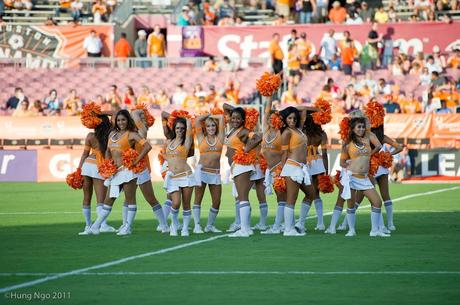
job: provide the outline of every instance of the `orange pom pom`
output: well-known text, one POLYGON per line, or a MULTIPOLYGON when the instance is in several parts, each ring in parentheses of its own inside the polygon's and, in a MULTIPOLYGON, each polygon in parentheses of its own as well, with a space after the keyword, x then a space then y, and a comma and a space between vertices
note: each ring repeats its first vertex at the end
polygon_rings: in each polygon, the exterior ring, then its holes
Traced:
POLYGON ((165 152, 165 151, 164 147, 163 147, 158 154, 158 160, 159 160, 161 167, 164 164, 165 160, 164 156, 165 152))
POLYGON ((369 120, 372 128, 376 128, 380 126, 384 123, 385 112, 383 106, 377 102, 369 102, 365 107, 365 113, 369 120))
POLYGON ((82 189, 83 185, 83 177, 81 174, 81 170, 79 167, 76 171, 66 176, 66 183, 71 187, 74 189, 82 189))
POLYGON ((146 164, 144 159, 141 160, 135 164, 134 165, 135 160, 139 157, 139 153, 135 150, 133 149, 129 149, 122 153, 122 162, 123 166, 124 166, 135 173, 141 173, 146 168, 146 164))
POLYGON ((210 110, 211 115, 222 115, 224 116, 224 120, 226 124, 228 122, 228 118, 225 114, 224 110, 221 108, 215 107, 210 110))
POLYGON ((93 129, 97 127, 102 121, 101 119, 96 116, 101 114, 101 107, 93 102, 90 103, 86 104, 83 108, 80 118, 83 125, 89 129, 93 129))
POLYGON ((275 171, 273 185, 274 190, 279 193, 283 193, 287 191, 286 186, 286 181, 285 177, 281 177, 280 174, 282 170, 282 168, 280 165, 275 171))
POLYGON ((141 103, 141 104, 136 105, 134 109, 143 110, 145 119, 148 127, 150 127, 154 125, 155 119, 150 113, 148 110, 146 105, 141 103))
POLYGON ((283 121, 279 112, 275 112, 270 115, 270 119, 269 121, 271 126, 274 128, 279 130, 280 129, 285 125, 283 121))
POLYGON ((254 108, 245 108, 246 119, 245 120, 245 128, 249 129, 247 130, 252 130, 256 127, 258 120, 259 116, 259 112, 254 108))
POLYGON ((336 169, 336 173, 332 180, 333 180, 333 182, 339 189, 340 185, 341 187, 340 180, 341 171, 337 170, 336 169))
POLYGON ((319 109, 319 111, 317 111, 312 114, 313 120, 315 124, 322 125, 329 123, 332 119, 332 111, 331 106, 329 102, 321 98, 320 98, 315 101, 314 106, 315 107, 319 109))
POLYGON ((256 82, 256 87, 259 92, 262 96, 268 96, 266 97, 272 96, 274 92, 278 89, 281 83, 281 77, 277 74, 272 74, 268 72, 265 72, 256 82))
POLYGON ((188 111, 184 110, 173 110, 169 117, 167 124, 170 129, 172 129, 174 125, 175 120, 180 117, 187 119, 191 119, 192 117, 188 111))
POLYGON ((350 131, 350 127, 349 123, 350 119, 348 117, 344 117, 341 121, 339 125, 339 133, 342 140, 345 141, 348 139, 350 131))
POLYGON ((236 164, 245 165, 250 165, 255 163, 256 161, 256 152, 253 150, 247 153, 246 153, 242 150, 237 150, 233 156, 233 160, 236 164))
POLYGON ((378 169, 379 165, 379 158, 378 153, 373 155, 372 155, 369 162, 370 162, 369 166, 369 170, 368 174, 371 176, 374 176, 376 173, 378 169))
POLYGON ((324 174, 318 176, 318 186, 319 190, 323 193, 332 193, 334 190, 334 186, 333 179, 328 175, 324 175, 324 174))
POLYGON ((392 165, 393 161, 393 157, 390 152, 385 151, 380 151, 378 154, 379 165, 386 168, 390 168, 392 165))
POLYGON ((258 161, 261 169, 264 174, 268 166, 266 160, 263 156, 264 155, 259 155, 258 157, 258 161))
POLYGON ((105 179, 107 179, 109 178, 117 172, 117 168, 113 159, 104 159, 104 161, 100 164, 98 166, 98 171, 101 176, 105 179))

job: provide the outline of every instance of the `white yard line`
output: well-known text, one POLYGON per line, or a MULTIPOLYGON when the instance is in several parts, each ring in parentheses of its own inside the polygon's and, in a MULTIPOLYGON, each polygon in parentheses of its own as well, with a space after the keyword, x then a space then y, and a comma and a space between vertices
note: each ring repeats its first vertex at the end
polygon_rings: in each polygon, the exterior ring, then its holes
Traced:
MULTIPOLYGON (((156 271, 148 272, 137 272, 123 271, 121 272, 84 272, 73 275, 78 276, 151 276, 184 275, 460 275, 460 271, 189 271, 167 272, 156 271)), ((52 276, 61 275, 65 273, 42 273, 39 272, 35 273, 0 273, 0 277, 21 276, 52 276)))
MULTIPOLYGON (((186 243, 176 246, 145 253, 124 258, 85 268, 73 270, 72 271, 50 275, 34 280, 11 286, 0 288, 0 293, 3 293, 18 289, 34 286, 38 284, 74 275, 78 275, 92 270, 96 270, 121 264, 138 259, 170 252, 181 249, 216 240, 228 236, 228 234, 221 235, 197 241, 186 243)), ((396 202, 416 197, 424 196, 459 189, 460 185, 456 187, 446 188, 437 190, 403 196, 392 200, 396 202)), ((331 215, 332 213, 327 213, 324 215, 331 215)), ((314 216, 308 217, 313 218, 314 216)))

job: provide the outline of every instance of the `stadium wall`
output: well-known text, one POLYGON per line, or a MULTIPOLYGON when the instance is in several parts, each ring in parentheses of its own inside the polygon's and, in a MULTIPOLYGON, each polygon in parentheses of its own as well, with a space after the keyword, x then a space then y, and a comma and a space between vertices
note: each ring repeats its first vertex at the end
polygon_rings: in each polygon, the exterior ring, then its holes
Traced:
MULTIPOLYGON (((65 181, 66 176, 77 168, 82 151, 81 149, 54 149, 52 150, 0 150, 0 182, 61 182, 65 181)), ((411 172, 413 176, 424 178, 436 176, 446 179, 460 178, 460 151, 456 149, 437 149, 427 150, 422 149, 409 151, 412 167, 411 172)), ((161 166, 157 158, 161 146, 155 145, 149 155, 152 169, 152 181, 162 181, 160 173, 161 166)), ((340 150, 329 150, 329 160, 332 173, 340 169, 339 164, 340 160, 339 156, 340 150)), ((223 169, 223 178, 229 170, 228 162, 224 156, 221 161, 221 165, 223 169)), ((192 165, 198 160, 195 158, 189 158, 189 161, 192 165)))

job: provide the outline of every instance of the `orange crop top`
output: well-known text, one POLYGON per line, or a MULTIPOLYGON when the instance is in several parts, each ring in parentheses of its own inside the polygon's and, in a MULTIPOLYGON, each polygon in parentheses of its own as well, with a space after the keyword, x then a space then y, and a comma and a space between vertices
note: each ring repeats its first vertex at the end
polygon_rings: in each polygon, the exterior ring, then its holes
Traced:
POLYGON ((281 152, 282 150, 282 144, 281 135, 280 131, 277 131, 277 133, 275 137, 270 141, 268 141, 268 132, 265 133, 263 137, 261 145, 261 153, 268 152, 281 152))
POLYGON ((304 146, 305 149, 307 145, 307 137, 301 130, 297 129, 298 130, 292 130, 291 139, 290 137, 289 145, 283 145, 282 148, 283 150, 287 149, 291 150, 299 147, 304 146))
POLYGON ((122 136, 121 138, 116 141, 113 139, 115 134, 110 137, 108 143, 108 149, 110 149, 112 151, 118 151, 123 152, 131 148, 129 141, 129 132, 125 132, 122 136))
POLYGON ((179 145, 174 148, 171 147, 171 143, 170 142, 167 146, 165 154, 166 159, 172 158, 187 159, 188 153, 188 152, 185 147, 185 145, 179 145))
MULTIPOLYGON (((230 136, 227 135, 225 139, 225 143, 228 147, 233 149, 236 150, 243 150, 245 146, 245 143, 241 141, 237 135, 241 131, 242 127, 240 127, 240 128, 232 133, 231 134, 230 136)), ((254 133, 252 132, 250 132, 248 136, 251 139, 254 133)))
POLYGON ((211 144, 213 143, 209 143, 206 136, 205 136, 199 144, 199 150, 200 154, 214 153, 221 154, 223 149, 223 145, 218 137, 216 137, 216 140, 214 144, 212 146, 211 144))
POLYGON ((101 164, 104 159, 104 156, 103 156, 101 151, 97 148, 94 148, 90 146, 85 145, 84 150, 90 152, 90 156, 93 155, 97 158, 95 159, 91 158, 93 157, 88 157, 85 161, 85 162, 92 163, 97 165, 101 164))
POLYGON ((341 156, 341 159, 345 159, 346 160, 351 159, 355 159, 359 157, 364 157, 362 156, 370 157, 372 149, 371 148, 370 143, 368 139, 366 139, 364 144, 361 148, 353 142, 349 142, 348 149, 346 154, 341 156))

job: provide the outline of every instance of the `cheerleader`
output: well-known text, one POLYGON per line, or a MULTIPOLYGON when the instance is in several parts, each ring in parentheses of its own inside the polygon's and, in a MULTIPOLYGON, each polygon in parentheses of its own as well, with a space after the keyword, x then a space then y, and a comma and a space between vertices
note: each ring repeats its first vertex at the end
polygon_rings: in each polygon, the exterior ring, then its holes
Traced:
MULTIPOLYGON (((307 156, 306 160, 308 169, 311 176, 311 181, 315 190, 315 197, 314 201, 317 218, 317 224, 314 230, 319 230, 324 231, 325 229, 323 218, 323 203, 319 193, 318 180, 319 175, 328 173, 328 158, 327 151, 328 139, 327 135, 322 129, 321 125, 315 123, 312 115, 313 111, 307 111, 306 119, 303 128, 304 133, 306 134, 308 139, 307 152, 307 156), (321 146, 321 154, 318 152, 321 146)), ((311 201, 305 196, 302 202, 301 210, 306 208, 306 216, 308 212, 311 206, 311 201)), ((301 230, 305 227, 298 221, 295 227, 301 230)))
POLYGON ((114 131, 110 132, 105 158, 113 160, 118 171, 103 183, 109 187, 101 213, 93 224, 90 229, 92 234, 99 234, 101 223, 107 218, 111 211, 113 205, 121 190, 125 192, 125 200, 128 204, 127 219, 127 224, 116 234, 121 236, 131 234, 134 219, 137 211, 136 198, 137 177, 135 173, 124 166, 122 161, 123 157, 123 153, 135 147, 136 143, 142 146, 142 150, 134 161, 134 165, 141 161, 148 153, 151 149, 150 144, 139 136, 134 122, 130 114, 127 110, 120 110, 115 117, 115 124, 114 131))
MULTIPOLYGON (((283 167, 282 171, 280 175, 286 178, 287 199, 284 211, 284 217, 285 225, 284 236, 305 236, 305 231, 297 232, 294 226, 294 209, 299 190, 300 189, 308 194, 310 201, 314 200, 315 189, 311 184, 310 175, 305 161, 307 157, 307 145, 308 141, 307 137, 300 128, 302 123, 299 110, 293 107, 288 107, 280 112, 286 127, 282 132, 282 145, 283 155, 282 159, 283 167)), ((305 223, 307 209, 302 209, 299 220, 301 224, 305 223)))
MULTIPOLYGON (((91 203, 93 188, 96 194, 97 206, 96 211, 98 216, 101 212, 107 188, 104 185, 104 179, 98 172, 98 166, 103 160, 107 146, 108 136, 112 129, 112 125, 109 119, 106 115, 96 115, 101 121, 94 130, 94 132, 91 132, 86 136, 84 149, 78 168, 81 168, 83 179, 83 204, 82 209, 86 224, 84 231, 77 234, 82 235, 90 235, 91 217, 91 203)), ((100 228, 100 232, 115 232, 116 230, 103 221, 100 228)))
MULTIPOLYGON (((276 182, 274 181, 280 179, 279 175, 282 169, 281 162, 283 153, 282 151, 281 132, 280 130, 284 124, 279 113, 272 110, 272 98, 270 97, 265 108, 265 112, 263 124, 263 135, 261 145, 261 153, 265 159, 267 164, 267 168, 265 172, 265 178, 264 183, 265 187, 265 191, 268 195, 272 193, 272 185, 276 182)), ((272 227, 265 231, 261 232, 261 234, 279 234, 282 230, 282 224, 284 216, 284 210, 286 203, 286 193, 284 189, 281 189, 274 187, 278 205, 274 223, 272 227)))
MULTIPOLYGON (((265 179, 265 174, 262 169, 262 162, 266 162, 261 154, 261 146, 259 145, 254 149, 256 152, 256 163, 254 164, 255 170, 250 176, 250 180, 252 183, 252 188, 255 188, 257 198, 259 202, 259 206, 260 216, 259 221, 254 227, 250 228, 254 230, 264 231, 268 228, 266 224, 266 220, 268 213, 268 206, 266 198, 264 181, 265 179)), ((249 219, 249 225, 251 220, 249 219)))
POLYGON ((243 164, 232 159, 237 158, 242 155, 244 159, 255 152, 251 151, 261 142, 261 137, 245 128, 246 118, 246 113, 244 109, 240 107, 235 108, 227 103, 222 106, 226 112, 230 114, 232 128, 225 138, 225 143, 227 146, 226 156, 231 167, 231 171, 237 195, 237 211, 239 210, 241 225, 240 229, 229 235, 229 237, 248 237, 252 232, 249 224, 250 214, 249 192, 252 185, 250 178, 255 170, 254 164, 245 162, 250 160, 245 160, 243 164))
POLYGON ((371 214, 371 220, 372 228, 370 234, 371 238, 376 236, 385 237, 389 236, 381 231, 379 226, 382 202, 368 176, 370 158, 372 154, 377 152, 381 149, 381 145, 376 137, 372 137, 366 131, 366 122, 365 118, 354 118, 350 120, 350 130, 348 140, 342 145, 342 149, 340 163, 342 167, 342 175, 341 182, 344 188, 342 194, 346 199, 351 198, 348 201, 347 218, 349 230, 346 236, 350 237, 356 235, 355 226, 355 211, 354 203, 356 200, 358 190, 366 196, 371 203, 372 207, 371 214), (375 148, 371 150, 371 140, 375 148), (350 192, 349 196, 343 193, 350 192))
POLYGON ((191 216, 190 203, 193 190, 193 187, 199 185, 190 167, 187 163, 188 154, 193 142, 191 121, 182 117, 178 117, 174 119, 171 138, 167 140, 166 145, 165 158, 168 163, 168 170, 165 177, 164 188, 171 197, 172 202, 171 211, 173 220, 171 224, 170 231, 170 236, 178 236, 178 217, 179 209, 182 202, 183 212, 183 225, 181 231, 181 236, 189 236, 188 228, 191 216))
POLYGON ((200 154, 199 164, 196 170, 197 181, 201 182, 201 186, 195 187, 195 202, 192 211, 194 222, 194 228, 193 233, 199 234, 203 233, 200 223, 200 217, 201 205, 206 187, 208 184, 212 202, 212 206, 209 211, 207 224, 204 230, 206 232, 220 233, 223 232, 214 226, 214 222, 219 211, 221 200, 222 188, 221 184, 220 163, 225 134, 224 115, 202 115, 197 118, 195 122, 195 127, 196 137, 200 154))
MULTIPOLYGON (((141 191, 145 199, 149 204, 152 208, 153 213, 155 214, 159 222, 159 228, 156 229, 163 233, 169 233, 169 228, 166 222, 162 207, 155 196, 151 181, 150 171, 151 171, 148 155, 144 156, 144 161, 147 165, 145 170, 138 174, 136 174, 137 180, 137 184, 141 191)), ((139 135, 145 140, 147 139, 148 126, 144 111, 148 111, 149 110, 137 109, 132 112, 132 116, 138 130, 139 135)), ((123 226, 126 226, 127 222, 127 218, 128 204, 124 203, 122 211, 123 222, 122 226, 119 230, 123 229, 123 226)), ((136 142, 135 149, 141 154, 143 147, 141 142, 136 142)))

